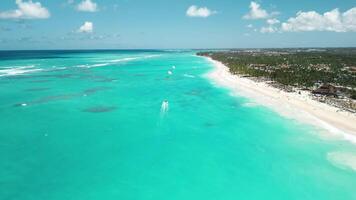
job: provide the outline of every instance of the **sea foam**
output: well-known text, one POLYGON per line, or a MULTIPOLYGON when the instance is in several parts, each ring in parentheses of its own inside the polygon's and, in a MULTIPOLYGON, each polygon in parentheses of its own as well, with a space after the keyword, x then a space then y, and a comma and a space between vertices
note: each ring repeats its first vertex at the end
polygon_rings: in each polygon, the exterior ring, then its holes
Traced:
POLYGON ((34 65, 30 65, 28 66, 21 66, 8 68, 0 69, 0 77, 3 76, 9 76, 22 75, 22 74, 34 72, 43 70, 44 69, 35 68, 35 66, 34 65))
POLYGON ((87 64, 77 65, 74 67, 83 68, 91 68, 107 66, 111 64, 117 63, 124 62, 132 61, 142 59, 146 59, 161 56, 159 55, 146 55, 148 56, 135 57, 131 57, 123 58, 108 60, 102 60, 103 63, 91 64, 87 64))
POLYGON ((187 74, 182 75, 185 77, 191 78, 195 78, 195 76, 193 75, 187 74))
POLYGON ((327 154, 327 159, 334 165, 340 168, 345 169, 350 169, 356 171, 356 153, 346 152, 332 152, 327 154))

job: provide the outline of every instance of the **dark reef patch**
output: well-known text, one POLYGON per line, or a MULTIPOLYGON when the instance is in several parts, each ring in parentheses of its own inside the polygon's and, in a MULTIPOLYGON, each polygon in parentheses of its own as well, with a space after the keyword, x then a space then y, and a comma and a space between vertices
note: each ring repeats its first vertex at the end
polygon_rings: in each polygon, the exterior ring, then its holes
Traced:
POLYGON ((38 87, 40 88, 30 88, 25 90, 26 92, 30 92, 43 91, 48 90, 51 88, 42 87, 38 87))
MULTIPOLYGON (((15 104, 15 107, 24 106, 23 104, 27 104, 25 106, 40 104, 46 103, 54 101, 59 101, 68 100, 85 96, 93 95, 94 94, 101 91, 112 89, 113 88, 107 87, 93 87, 95 88, 90 88, 85 90, 82 92, 65 94, 48 96, 32 101, 20 103, 15 104)), ((40 88, 31 88, 24 91, 31 92, 38 91, 42 91, 50 89, 51 88, 47 88, 43 87, 44 88, 38 87, 40 88)))
POLYGON ((32 83, 42 83, 49 82, 52 80, 33 80, 28 82, 32 83))
POLYGON ((32 101, 28 102, 18 103, 13 106, 17 107, 24 106, 29 106, 33 105, 46 103, 56 101, 69 100, 74 98, 83 96, 83 94, 79 93, 70 93, 72 94, 56 95, 52 96, 48 96, 32 101))
POLYGON ((44 97, 38 100, 31 102, 34 103, 45 103, 53 101, 66 100, 72 99, 78 97, 82 96, 82 94, 76 93, 74 93, 72 94, 57 95, 44 97))
POLYGON ((119 79, 111 78, 105 78, 96 80, 94 81, 98 82, 114 82, 118 80, 119 79))
POLYGON ((145 74, 135 74, 132 76, 140 77, 145 76, 145 74))
POLYGON ((96 106, 94 107, 90 107, 83 110, 82 110, 83 112, 98 113, 110 112, 115 110, 118 108, 114 106, 96 106))
POLYGON ((105 76, 95 75, 84 75, 80 77, 81 79, 93 81, 98 82, 110 82, 117 81, 118 79, 105 76))
POLYGON ((113 89, 109 87, 93 87, 95 88, 90 88, 83 91, 83 93, 87 95, 91 95, 97 93, 97 92, 106 90, 113 89))

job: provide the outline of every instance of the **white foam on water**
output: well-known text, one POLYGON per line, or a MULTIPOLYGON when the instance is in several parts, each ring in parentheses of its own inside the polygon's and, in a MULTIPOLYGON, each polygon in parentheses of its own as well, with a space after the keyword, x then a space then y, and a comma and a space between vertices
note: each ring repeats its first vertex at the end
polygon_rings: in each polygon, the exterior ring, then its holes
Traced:
POLYGON ((164 100, 161 105, 161 116, 165 115, 164 114, 168 112, 169 108, 169 104, 167 100, 164 100))
POLYGON ((195 78, 195 76, 193 75, 187 74, 182 75, 185 77, 191 78, 195 78))
POLYGON ((89 68, 100 67, 109 65, 111 63, 97 63, 99 64, 95 64, 89 65, 91 64, 78 65, 74 67, 83 68, 89 68))
POLYGON ((351 142, 356 144, 356 136, 354 134, 350 134, 343 131, 335 127, 324 121, 319 119, 319 118, 312 116, 308 116, 312 119, 317 123, 318 123, 319 127, 321 127, 325 130, 334 135, 334 138, 343 138, 343 139, 351 142))
POLYGON ((111 63, 101 63, 97 64, 89 65, 88 68, 96 67, 100 67, 109 65, 111 63))
POLYGON ((172 71, 168 71, 167 73, 168 75, 172 75, 174 73, 172 71))
POLYGON ((148 56, 144 56, 142 57, 146 59, 149 58, 160 57, 162 55, 146 55, 148 56))
POLYGON ((113 63, 123 62, 128 61, 136 60, 140 58, 141 57, 129 57, 131 58, 126 58, 116 59, 108 61, 108 62, 113 63))
POLYGON ((242 106, 247 107, 256 107, 260 105, 254 102, 246 102, 248 103, 243 103, 242 106))
POLYGON ((20 66, 10 66, 2 67, 0 68, 6 69, 10 69, 19 68, 20 69, 33 68, 36 66, 34 65, 23 65, 25 66, 22 65, 20 66))
POLYGON ((159 57, 161 55, 148 55, 146 56, 136 57, 132 57, 124 58, 116 59, 108 61, 108 62, 113 63, 123 62, 136 60, 141 59, 146 59, 155 57, 159 57))
POLYGON ((83 64, 85 65, 77 65, 73 67, 84 68, 88 68, 89 65, 87 64, 83 64))
POLYGON ((61 67, 51 66, 56 69, 61 70, 67 69, 67 67, 61 67))
POLYGON ((35 65, 30 65, 28 66, 23 66, 11 67, 3 69, 0 69, 0 77, 3 76, 9 76, 20 75, 24 74, 38 71, 42 71, 44 69, 35 68, 35 65))
POLYGON ((339 151, 341 152, 331 152, 327 154, 327 159, 334 165, 342 169, 350 169, 356 172, 356 153, 348 152, 343 152, 339 151))
POLYGON ((159 55, 146 55, 148 56, 136 57, 120 58, 121 59, 105 60, 105 62, 103 61, 104 63, 90 64, 77 65, 74 67, 85 68, 91 68, 107 66, 114 63, 126 62, 141 59, 145 59, 155 57, 161 56, 159 55))

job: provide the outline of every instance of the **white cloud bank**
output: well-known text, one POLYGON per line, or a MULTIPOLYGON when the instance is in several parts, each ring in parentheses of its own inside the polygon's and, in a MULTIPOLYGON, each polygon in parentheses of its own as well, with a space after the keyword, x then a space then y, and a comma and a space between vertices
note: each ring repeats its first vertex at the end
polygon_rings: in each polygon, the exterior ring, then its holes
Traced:
POLYGON ((250 5, 250 9, 249 13, 242 17, 245 19, 265 19, 269 17, 270 15, 267 11, 261 8, 260 4, 257 3, 253 1, 251 1, 250 5))
POLYGON ((274 18, 271 19, 267 19, 266 22, 268 25, 269 26, 262 27, 260 30, 261 33, 274 33, 279 31, 279 28, 275 26, 281 22, 278 19, 274 18))
POLYGON ((0 12, 0 19, 43 19, 48 18, 50 17, 50 13, 47 8, 43 7, 40 2, 34 2, 31 0, 24 2, 21 0, 16 0, 16 3, 18 7, 17 9, 8 11, 0 12))
POLYGON ((273 33, 278 31, 278 28, 275 27, 271 25, 270 26, 264 27, 263 26, 260 30, 261 33, 273 33))
POLYGON ((303 12, 301 11, 296 14, 296 17, 289 18, 286 22, 282 23, 281 28, 282 31, 289 32, 315 31, 320 31, 343 32, 356 32, 356 7, 354 7, 341 14, 337 8, 323 14, 320 14, 315 11, 303 12))
POLYGON ((89 12, 97 12, 98 10, 97 4, 94 2, 90 0, 84 0, 78 4, 77 9, 78 11, 89 12))
POLYGON ((82 33, 92 33, 94 28, 93 25, 93 23, 88 21, 86 21, 78 30, 77 32, 82 33))
POLYGON ((194 5, 193 5, 189 7, 186 12, 186 15, 190 17, 201 17, 205 18, 211 16, 211 15, 216 13, 216 11, 212 11, 206 7, 198 7, 194 5))
POLYGON ((266 24, 273 25, 280 23, 281 22, 277 19, 273 18, 274 19, 268 19, 266 22, 268 23, 266 24))

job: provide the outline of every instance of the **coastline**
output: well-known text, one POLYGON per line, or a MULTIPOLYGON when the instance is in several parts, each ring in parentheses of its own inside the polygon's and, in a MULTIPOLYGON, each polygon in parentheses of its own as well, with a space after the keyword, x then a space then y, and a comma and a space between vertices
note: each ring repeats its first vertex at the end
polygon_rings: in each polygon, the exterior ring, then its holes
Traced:
POLYGON ((267 84, 266 82, 257 82, 247 78, 232 74, 229 72, 229 68, 222 63, 209 57, 205 57, 208 61, 212 63, 215 68, 207 74, 207 77, 216 84, 230 89, 233 95, 238 95, 246 97, 252 100, 259 105, 267 106, 281 115, 290 119, 294 119, 300 122, 311 125, 327 132, 327 137, 335 137, 356 143, 356 115, 350 112, 344 111, 332 106, 312 99, 309 92, 304 91, 300 91, 300 95, 296 92, 286 92, 267 84))

